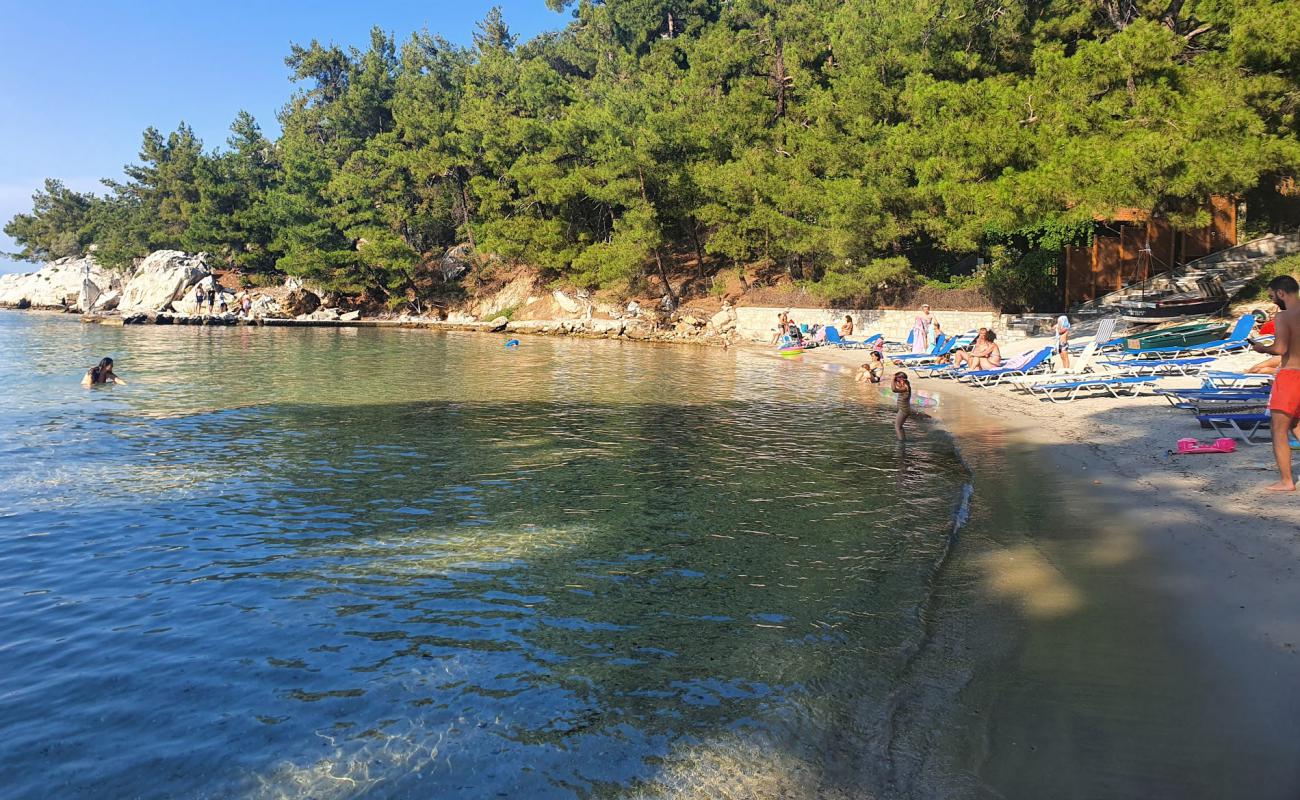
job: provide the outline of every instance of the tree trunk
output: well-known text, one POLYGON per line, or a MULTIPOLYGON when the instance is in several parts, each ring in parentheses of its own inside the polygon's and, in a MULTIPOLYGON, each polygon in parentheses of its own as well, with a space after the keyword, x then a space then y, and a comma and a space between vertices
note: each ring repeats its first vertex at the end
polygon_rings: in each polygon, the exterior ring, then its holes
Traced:
MULTIPOLYGON (((663 263, 659 247, 656 243, 652 248, 658 271, 670 300, 671 308, 676 309, 679 303, 663 263)), ((648 192, 646 186, 643 169, 638 165, 638 174, 642 199, 649 206, 648 192)))
POLYGON ((784 61, 783 46, 783 39, 777 34, 774 38, 774 63, 771 78, 775 94, 776 108, 774 122, 785 116, 787 101, 787 91, 789 79, 784 61))
POLYGON ((691 220, 689 227, 697 260, 697 274, 700 278, 704 278, 704 257, 702 252, 702 248, 695 222, 691 220))
POLYGON ((476 251, 477 249, 476 241, 474 236, 470 217, 469 202, 467 191, 467 181, 465 180, 463 167, 462 168, 456 168, 456 180, 460 199, 462 222, 465 228, 469 243, 476 251))

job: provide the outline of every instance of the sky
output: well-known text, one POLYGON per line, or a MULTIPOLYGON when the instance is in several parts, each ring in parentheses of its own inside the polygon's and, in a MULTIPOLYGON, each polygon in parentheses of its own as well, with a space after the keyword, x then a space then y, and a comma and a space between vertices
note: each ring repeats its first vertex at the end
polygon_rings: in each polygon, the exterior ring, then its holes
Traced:
MULTIPOLYGON (((373 25, 395 34, 400 42, 423 28, 457 43, 469 44, 475 23, 494 5, 499 5, 510 28, 523 39, 563 26, 570 17, 550 11, 543 0, 389 0, 377 3, 337 0, 273 0, 200 3, 110 0, 80 2, 0 0, 0 228, 15 214, 31 210, 31 195, 51 176, 80 191, 101 190, 101 177, 121 178, 123 165, 135 162, 144 128, 151 126, 170 132, 183 120, 194 128, 208 149, 224 144, 230 123, 241 108, 252 113, 270 136, 279 132, 274 115, 294 91, 284 59, 292 43, 308 44, 312 39, 365 48, 373 25)), ((0 258, 0 273, 35 269, 37 265, 0 258)), ((0 234, 0 254, 18 249, 12 240, 0 234)))

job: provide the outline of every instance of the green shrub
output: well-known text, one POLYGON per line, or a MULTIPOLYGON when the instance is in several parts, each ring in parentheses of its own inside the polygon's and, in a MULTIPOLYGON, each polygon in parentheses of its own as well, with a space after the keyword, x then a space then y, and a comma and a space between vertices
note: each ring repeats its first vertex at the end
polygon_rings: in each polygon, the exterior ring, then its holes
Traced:
POLYGON ((920 280, 907 258, 901 255, 873 260, 864 265, 846 265, 827 268, 820 282, 804 282, 804 287, 811 293, 833 303, 843 303, 858 301, 874 305, 879 300, 898 295, 916 285, 920 280))
POLYGON ((996 245, 990 248, 991 262, 976 275, 982 282, 985 293, 994 304, 1007 311, 1057 310, 1060 304, 1057 273, 1060 256, 1059 250, 1039 248, 1026 253, 1011 245, 996 245))

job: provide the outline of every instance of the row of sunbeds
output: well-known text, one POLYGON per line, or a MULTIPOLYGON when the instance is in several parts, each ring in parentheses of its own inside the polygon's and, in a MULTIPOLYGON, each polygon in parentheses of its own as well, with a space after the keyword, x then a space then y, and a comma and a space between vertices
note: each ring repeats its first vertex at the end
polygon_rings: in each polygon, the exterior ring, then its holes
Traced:
POLYGON ((974 341, 973 332, 938 342, 928 353, 890 356, 893 364, 910 370, 918 377, 959 381, 979 387, 1005 386, 1058 404, 1089 396, 1136 396, 1149 392, 1167 398, 1176 409, 1191 411, 1203 426, 1249 443, 1268 427, 1267 402, 1272 376, 1208 371, 1218 357, 1247 349, 1256 320, 1249 315, 1239 318, 1225 339, 1194 345, 1123 350, 1124 338, 1113 338, 1115 320, 1104 320, 1093 340, 1072 347, 1071 369, 1051 372, 1051 360, 1056 348, 1045 347, 1025 352, 1005 360, 1000 368, 985 370, 958 369, 945 361, 949 353, 974 341), (1203 385, 1193 390, 1160 387, 1163 378, 1201 376, 1203 385))

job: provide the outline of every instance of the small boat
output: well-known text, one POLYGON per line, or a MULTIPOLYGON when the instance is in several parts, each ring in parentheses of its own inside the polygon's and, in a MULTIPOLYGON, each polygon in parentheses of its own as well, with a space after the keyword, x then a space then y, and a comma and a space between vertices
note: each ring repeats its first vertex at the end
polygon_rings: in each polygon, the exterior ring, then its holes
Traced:
POLYGON ((1141 301, 1125 301, 1120 304, 1123 311, 1121 318, 1128 322, 1149 324, 1182 320, 1211 315, 1221 312, 1227 306, 1227 299, 1222 297, 1208 298, 1200 296, 1179 296, 1162 299, 1141 301))
POLYGON ((1125 337, 1125 350, 1131 352, 1159 347, 1179 346, 1184 347, 1220 340, 1225 336, 1228 329, 1227 323, 1205 321, 1154 329, 1125 337))

